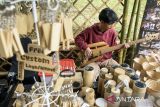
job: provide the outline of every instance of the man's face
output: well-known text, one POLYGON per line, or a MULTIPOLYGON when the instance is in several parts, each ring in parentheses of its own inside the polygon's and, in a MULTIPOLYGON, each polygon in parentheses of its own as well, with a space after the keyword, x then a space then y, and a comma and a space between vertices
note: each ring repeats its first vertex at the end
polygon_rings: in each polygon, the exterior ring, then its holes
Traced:
POLYGON ((111 24, 108 24, 104 22, 100 22, 102 23, 103 30, 105 30, 105 31, 114 27, 115 25, 115 23, 111 24))

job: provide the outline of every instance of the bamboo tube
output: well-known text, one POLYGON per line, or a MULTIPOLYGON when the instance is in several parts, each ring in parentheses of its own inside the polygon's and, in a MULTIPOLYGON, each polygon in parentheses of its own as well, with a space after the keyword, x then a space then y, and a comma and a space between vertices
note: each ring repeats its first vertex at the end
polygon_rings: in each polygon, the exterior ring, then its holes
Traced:
POLYGON ((89 87, 86 91, 86 95, 85 99, 87 103, 91 106, 93 106, 95 102, 95 97, 94 99, 95 94, 94 89, 90 88, 89 87))
MULTIPOLYGON (((134 35, 133 33, 134 37, 133 35, 133 40, 137 40, 139 35, 139 31, 140 23, 141 22, 140 19, 141 9, 142 5, 146 5, 147 4, 142 4, 142 0, 139 0, 137 13, 135 25, 136 30, 135 28, 134 31, 134 35)), ((133 46, 131 52, 132 50, 131 59, 135 58, 134 57, 136 52, 135 53, 136 46, 133 46)), ((133 63, 133 62, 132 61, 132 63, 133 63)))
POLYGON ((142 81, 138 81, 134 83, 133 88, 133 95, 134 97, 138 97, 142 98, 143 97, 144 98, 146 91, 146 87, 145 83, 141 82, 142 81))
MULTIPOLYGON (((124 8, 123 13, 124 13, 123 17, 122 26, 121 38, 120 43, 124 43, 125 42, 125 38, 127 34, 127 29, 128 21, 127 23, 128 17, 128 10, 129 4, 129 0, 125 0, 124 3, 124 8)), ((120 64, 123 63, 123 50, 121 50, 119 54, 119 62, 120 64)))
MULTIPOLYGON (((120 89, 116 89, 114 86, 111 90, 111 92, 115 97, 119 97, 120 95, 120 89)), ((120 103, 120 101, 116 101, 113 103, 108 103, 108 107, 119 107, 120 103)))
POLYGON ((83 77, 84 81, 84 86, 91 87, 93 86, 94 76, 94 68, 90 66, 86 66, 85 69, 83 77))
POLYGON ((125 70, 124 70, 121 68, 116 68, 114 71, 114 80, 117 81, 118 76, 121 75, 125 75, 125 70))
MULTIPOLYGON (((132 36, 133 38, 132 29, 134 29, 135 25, 134 21, 135 22, 136 11, 138 6, 138 4, 139 0, 135 0, 134 3, 133 9, 132 12, 130 21, 129 25, 128 32, 126 39, 126 42, 129 42, 130 37, 132 36)), ((123 62, 124 62, 126 57, 127 49, 125 49, 123 55, 123 62)))

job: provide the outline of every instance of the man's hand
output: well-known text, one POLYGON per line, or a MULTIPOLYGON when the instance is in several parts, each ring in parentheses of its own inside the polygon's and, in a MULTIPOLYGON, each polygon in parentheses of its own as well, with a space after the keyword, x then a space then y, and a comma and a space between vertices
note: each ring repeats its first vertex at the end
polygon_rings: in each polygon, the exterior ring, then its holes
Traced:
POLYGON ((89 58, 92 56, 92 50, 88 47, 85 51, 85 55, 88 59, 89 58))
POLYGON ((126 49, 130 47, 131 46, 127 43, 125 43, 124 45, 124 49, 125 47, 126 49))

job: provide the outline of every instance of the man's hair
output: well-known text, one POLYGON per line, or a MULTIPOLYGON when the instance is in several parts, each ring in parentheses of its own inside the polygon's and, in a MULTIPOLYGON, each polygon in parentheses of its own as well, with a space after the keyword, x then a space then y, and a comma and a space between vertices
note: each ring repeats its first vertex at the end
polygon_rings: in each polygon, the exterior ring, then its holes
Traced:
POLYGON ((111 24, 115 23, 118 19, 117 15, 112 9, 108 8, 104 8, 100 13, 99 16, 99 20, 102 21, 103 21, 108 24, 111 24))

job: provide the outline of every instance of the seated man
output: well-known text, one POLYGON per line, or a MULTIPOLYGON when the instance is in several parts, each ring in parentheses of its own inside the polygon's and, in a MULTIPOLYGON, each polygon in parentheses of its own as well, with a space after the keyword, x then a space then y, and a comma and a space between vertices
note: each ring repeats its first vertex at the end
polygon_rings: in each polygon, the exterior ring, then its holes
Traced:
MULTIPOLYGON (((92 50, 88 47, 88 43, 89 44, 100 42, 104 42, 109 46, 113 46, 117 44, 116 42, 117 38, 117 34, 114 28, 114 26, 118 19, 117 15, 112 9, 108 8, 105 8, 100 12, 99 17, 99 23, 95 23, 95 24, 87 28, 78 35, 77 35, 75 39, 75 43, 80 49, 81 50, 85 52, 85 56, 89 58, 92 56, 92 50)), ((109 53, 105 53, 102 58, 97 61, 98 62, 94 63, 89 64, 89 65, 94 67, 96 71, 96 68, 98 68, 97 65, 108 66, 108 65, 119 64, 114 60, 112 58, 112 52, 107 52, 109 53)), ((126 45, 126 47, 130 47, 128 46, 126 45)))

